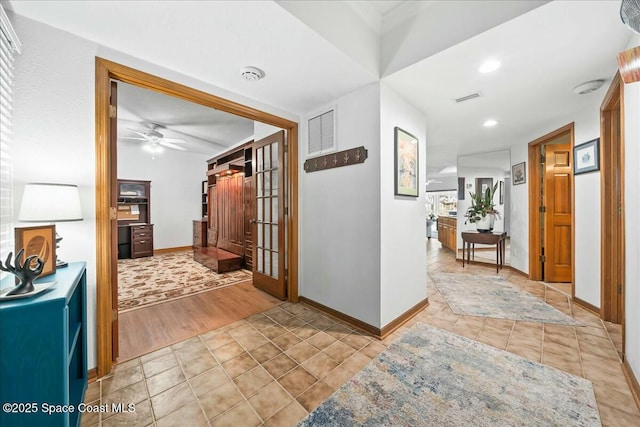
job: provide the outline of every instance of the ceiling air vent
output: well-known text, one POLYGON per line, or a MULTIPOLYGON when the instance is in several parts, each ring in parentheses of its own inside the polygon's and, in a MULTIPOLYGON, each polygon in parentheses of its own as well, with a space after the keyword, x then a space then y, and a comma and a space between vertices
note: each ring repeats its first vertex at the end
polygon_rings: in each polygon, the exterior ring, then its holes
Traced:
POLYGON ((456 103, 460 103, 466 101, 476 98, 480 97, 481 96, 479 92, 477 92, 458 98, 455 99, 456 103))

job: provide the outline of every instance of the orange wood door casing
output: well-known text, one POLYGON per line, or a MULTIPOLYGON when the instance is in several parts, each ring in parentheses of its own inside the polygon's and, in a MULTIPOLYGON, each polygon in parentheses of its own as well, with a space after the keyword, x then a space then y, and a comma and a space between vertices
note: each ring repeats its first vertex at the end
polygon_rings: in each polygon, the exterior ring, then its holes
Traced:
MULTIPOLYGON (((119 354, 119 327, 117 311, 118 305, 118 228, 117 219, 111 217, 111 246, 110 250, 111 254, 111 296, 112 322, 111 326, 112 332, 112 361, 117 361, 119 354)), ((110 164, 110 206, 115 209, 117 206, 117 197, 118 193, 117 188, 117 116, 112 114, 110 117, 110 130, 109 134, 110 142, 110 154, 111 159, 110 164)), ((117 108, 117 82, 111 81, 111 88, 109 105, 117 108)))
POLYGON ((571 249, 572 229, 572 152, 570 142, 560 144, 546 144, 544 186, 544 197, 546 210, 544 214, 544 250, 545 254, 544 271, 544 280, 550 282, 572 282, 572 258, 571 249))

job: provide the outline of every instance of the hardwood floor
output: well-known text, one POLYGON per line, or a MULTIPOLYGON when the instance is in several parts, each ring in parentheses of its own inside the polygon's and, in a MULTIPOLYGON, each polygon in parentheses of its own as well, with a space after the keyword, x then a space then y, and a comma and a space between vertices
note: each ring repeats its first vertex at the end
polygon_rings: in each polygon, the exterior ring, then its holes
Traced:
POLYGON ((229 324, 281 304, 281 301, 257 289, 250 283, 244 283, 215 290, 124 313, 119 315, 119 363, 129 360, 210 330, 229 324))

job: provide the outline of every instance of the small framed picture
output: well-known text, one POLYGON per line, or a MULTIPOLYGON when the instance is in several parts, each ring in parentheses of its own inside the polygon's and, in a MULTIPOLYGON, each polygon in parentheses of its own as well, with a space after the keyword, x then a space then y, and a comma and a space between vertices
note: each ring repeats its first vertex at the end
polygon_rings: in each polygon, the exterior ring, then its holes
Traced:
POLYGON ((29 256, 36 255, 45 262, 43 270, 39 278, 56 272, 56 236, 55 225, 44 225, 39 226, 15 228, 15 244, 16 254, 20 250, 24 248, 24 252, 22 262, 29 256))
POLYGON ((526 162, 523 162, 512 166, 512 179, 513 185, 517 185, 526 183, 526 162))
POLYGON ((418 197, 418 181, 418 139, 414 136, 403 130, 395 126, 395 195, 418 197))
POLYGON ((502 205, 504 204, 504 181, 499 181, 499 204, 502 205))
POLYGON ((599 138, 595 139, 574 147, 574 175, 595 171, 599 170, 599 138))

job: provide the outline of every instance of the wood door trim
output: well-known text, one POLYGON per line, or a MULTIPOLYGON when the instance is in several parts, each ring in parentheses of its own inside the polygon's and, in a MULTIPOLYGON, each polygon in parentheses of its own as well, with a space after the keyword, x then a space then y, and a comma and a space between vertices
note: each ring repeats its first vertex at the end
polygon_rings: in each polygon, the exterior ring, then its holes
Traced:
MULTIPOLYGON (((540 224, 541 214, 539 210, 538 198, 541 190, 541 170, 540 172, 541 163, 540 159, 542 146, 551 141, 564 134, 570 134, 571 148, 573 151, 574 143, 574 123, 572 122, 536 139, 528 144, 528 151, 529 169, 528 173, 529 191, 529 279, 538 281, 542 279, 542 269, 539 261, 539 257, 541 253, 541 241, 540 224)), ((575 283, 575 196, 574 198, 575 187, 573 174, 571 174, 571 248, 572 280, 571 293, 572 299, 575 295, 574 285, 575 283)))
POLYGON ((111 288, 111 257, 110 250, 111 238, 110 215, 110 185, 113 178, 110 168, 111 162, 109 151, 109 91, 111 79, 117 80, 209 107, 285 129, 288 135, 288 154, 289 158, 287 176, 289 210, 287 220, 289 248, 287 254, 289 301, 298 302, 298 157, 298 123, 174 82, 96 56, 95 67, 96 188, 96 283, 97 305, 97 376, 101 377, 109 373, 113 363, 111 359, 112 345, 111 323, 112 307, 110 296, 111 288))
MULTIPOLYGON (((600 313, 601 319, 608 320, 612 317, 611 303, 609 296, 612 291, 613 267, 606 257, 624 263, 625 257, 625 245, 624 176, 625 172, 624 161, 624 88, 619 71, 613 78, 601 105, 600 110, 600 132, 601 210, 601 275, 600 292, 601 298, 600 313), (620 193, 622 209, 621 215, 616 214, 618 209, 615 190, 616 168, 613 164, 616 157, 618 146, 613 144, 611 132, 611 116, 614 111, 619 111, 620 128, 618 138, 619 138, 620 174, 622 178, 620 184, 620 193), (607 236, 607 230, 619 220, 621 229, 620 242, 623 253, 618 253, 618 248, 613 240, 607 236)), ((624 325, 624 318, 625 306, 624 302, 625 288, 624 266, 623 264, 622 275, 619 279, 622 289, 621 297, 622 307, 619 315, 623 329, 623 355, 625 342, 624 325)))

